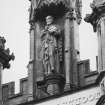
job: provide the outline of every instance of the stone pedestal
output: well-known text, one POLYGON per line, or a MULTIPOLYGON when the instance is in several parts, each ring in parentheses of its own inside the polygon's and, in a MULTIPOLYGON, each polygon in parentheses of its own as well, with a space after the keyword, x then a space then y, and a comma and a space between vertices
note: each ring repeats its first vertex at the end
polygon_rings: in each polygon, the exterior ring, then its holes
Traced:
POLYGON ((35 25, 33 22, 29 24, 31 25, 30 28, 30 60, 28 66, 28 94, 27 92, 28 96, 28 101, 32 101, 32 100, 36 99, 36 65, 35 67, 36 63, 36 52, 35 37, 35 25))
POLYGON ((46 75, 45 80, 46 90, 49 95, 54 95, 58 94, 58 95, 62 93, 64 90, 65 80, 63 76, 59 74, 51 74, 47 76, 46 75))

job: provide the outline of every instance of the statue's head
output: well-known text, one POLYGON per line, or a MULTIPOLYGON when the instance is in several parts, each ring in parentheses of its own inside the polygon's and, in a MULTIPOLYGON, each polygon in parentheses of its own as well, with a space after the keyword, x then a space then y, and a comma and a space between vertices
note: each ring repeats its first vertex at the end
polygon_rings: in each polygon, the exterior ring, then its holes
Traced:
POLYGON ((47 16, 46 19, 46 24, 49 25, 53 23, 53 17, 51 16, 47 16))

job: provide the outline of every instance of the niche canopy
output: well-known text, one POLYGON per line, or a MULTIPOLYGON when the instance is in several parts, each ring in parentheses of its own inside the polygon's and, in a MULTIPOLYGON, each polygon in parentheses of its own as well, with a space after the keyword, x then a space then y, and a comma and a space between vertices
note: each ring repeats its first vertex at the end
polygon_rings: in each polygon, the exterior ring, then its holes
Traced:
POLYGON ((34 11, 34 17, 35 21, 43 21, 44 20, 46 16, 51 15, 56 18, 58 18, 64 15, 64 14, 68 9, 69 5, 68 7, 68 4, 66 0, 38 0, 37 2, 37 6, 35 10, 34 9, 35 13, 34 11))

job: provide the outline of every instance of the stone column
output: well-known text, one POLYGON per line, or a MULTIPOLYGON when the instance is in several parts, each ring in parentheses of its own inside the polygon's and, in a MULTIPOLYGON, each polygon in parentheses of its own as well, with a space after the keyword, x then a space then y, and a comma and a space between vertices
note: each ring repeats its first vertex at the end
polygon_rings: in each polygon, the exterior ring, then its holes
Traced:
POLYGON ((75 87, 73 86, 77 87, 78 83, 77 78, 77 62, 78 58, 77 55, 78 55, 77 48, 78 44, 77 46, 78 43, 76 39, 77 34, 75 33, 77 33, 76 26, 77 25, 76 22, 76 16, 75 11, 71 8, 69 12, 66 14, 65 25, 65 63, 66 79, 66 84, 71 84, 71 86, 75 87))
POLYGON ((64 24, 65 30, 64 29, 65 34, 64 32, 65 39, 64 37, 65 41, 64 40, 65 44, 64 42, 65 48, 65 60, 64 58, 65 62, 64 60, 65 64, 65 68, 66 80, 66 90, 69 89, 70 89, 70 82, 71 84, 70 79, 70 60, 71 56, 70 52, 71 54, 70 49, 70 42, 71 44, 70 38, 70 34, 71 36, 70 31, 70 22, 69 17, 67 12, 65 20, 65 26, 64 24))
POLYGON ((99 72, 104 71, 105 71, 105 16, 101 18, 98 23, 97 28, 98 44, 98 70, 99 72))
POLYGON ((36 98, 36 78, 35 73, 36 75, 35 71, 36 73, 35 68, 35 25, 33 24, 31 24, 30 35, 30 61, 28 67, 28 101, 30 101, 36 98))
POLYGON ((0 105, 2 105, 3 101, 2 103, 2 73, 3 67, 1 63, 0 64, 0 105))

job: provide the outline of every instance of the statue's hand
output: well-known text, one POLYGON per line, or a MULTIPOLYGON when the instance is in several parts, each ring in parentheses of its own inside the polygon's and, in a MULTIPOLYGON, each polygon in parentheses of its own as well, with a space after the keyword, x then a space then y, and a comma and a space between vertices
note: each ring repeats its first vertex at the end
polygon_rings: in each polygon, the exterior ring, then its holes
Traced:
POLYGON ((50 32, 56 32, 57 31, 57 27, 53 26, 50 26, 48 30, 50 32))

